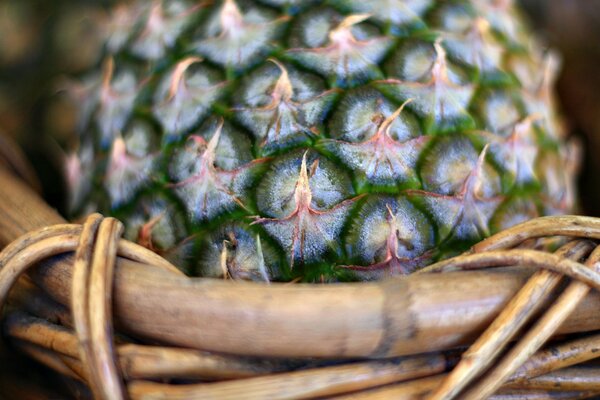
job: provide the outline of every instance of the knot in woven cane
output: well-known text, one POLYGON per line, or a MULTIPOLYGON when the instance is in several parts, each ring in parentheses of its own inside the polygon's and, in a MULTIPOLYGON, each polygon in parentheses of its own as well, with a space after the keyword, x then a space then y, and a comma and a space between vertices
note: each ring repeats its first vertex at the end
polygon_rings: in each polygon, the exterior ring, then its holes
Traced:
POLYGON ((104 218, 99 214, 92 214, 83 225, 68 224, 51 226, 29 233, 14 241, 0 253, 0 309, 6 300, 10 289, 27 269, 52 256, 75 251, 71 297, 71 311, 79 345, 79 354, 83 367, 83 377, 88 383, 96 399, 122 400, 127 397, 120 374, 113 342, 112 309, 112 290, 117 255, 136 261, 157 266, 179 275, 180 271, 165 260, 148 250, 136 244, 122 240, 123 225, 115 218, 104 218))
MULTIPOLYGON (((585 356, 576 361, 578 356, 573 357, 570 364, 567 356, 559 354, 553 361, 543 351, 535 354, 559 328, 592 287, 600 291, 600 246, 588 239, 598 239, 600 235, 598 221, 591 218, 568 216, 564 217, 542 217, 516 226, 499 233, 474 246, 471 252, 427 267, 423 272, 440 272, 450 270, 462 270, 514 265, 539 268, 512 299, 484 332, 461 356, 461 360, 428 396, 428 400, 449 400, 453 399, 478 400, 487 399, 508 382, 508 387, 531 388, 530 380, 549 372, 585 361, 585 356), (556 237, 563 236, 578 238, 562 245, 554 254, 526 248, 536 243, 528 239, 556 237), (560 285, 563 275, 575 278, 564 291, 518 340, 516 336, 527 323, 532 322, 535 316, 560 285), (509 348, 510 340, 516 340, 516 344, 509 348), (507 348, 506 354, 500 355, 507 348)), ((600 394, 597 390, 586 393, 579 393, 577 398, 588 398, 600 394)), ((594 355, 588 354, 586 359, 593 359, 594 355)))
POLYGON ((120 400, 126 398, 114 352, 112 324, 112 284, 119 240, 124 229, 120 222, 112 218, 103 219, 99 214, 93 214, 85 222, 75 257, 71 299, 71 306, 75 328, 80 345, 80 358, 84 366, 90 387, 96 399, 120 400))

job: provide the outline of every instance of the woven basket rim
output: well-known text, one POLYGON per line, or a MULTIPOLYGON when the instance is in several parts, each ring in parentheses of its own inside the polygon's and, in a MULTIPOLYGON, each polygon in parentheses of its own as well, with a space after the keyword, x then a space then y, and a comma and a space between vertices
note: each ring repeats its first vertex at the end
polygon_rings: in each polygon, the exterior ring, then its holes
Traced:
MULTIPOLYGON (((185 277, 165 261, 140 247, 119 239, 122 228, 116 220, 95 215, 84 226, 69 224, 10 173, 0 167, 0 187, 6 188, 6 196, 0 197, 0 246, 22 237, 2 251, 0 278, 13 274, 13 282, 20 275, 9 267, 20 257, 24 271, 30 264, 61 254, 46 261, 30 276, 56 303, 55 317, 68 325, 70 317, 64 306, 72 305, 75 325, 79 327, 76 310, 79 296, 94 305, 82 314, 93 332, 112 332, 112 304, 119 329, 136 337, 168 345, 151 350, 173 355, 169 369, 185 356, 176 349, 181 347, 241 356, 335 359, 409 357, 393 363, 421 390, 437 390, 432 398, 450 398, 471 385, 473 378, 489 365, 488 356, 496 351, 492 346, 506 346, 510 337, 497 334, 507 328, 515 333, 524 322, 518 319, 514 309, 527 310, 530 319, 537 306, 530 301, 549 297, 563 274, 575 279, 566 290, 571 297, 566 300, 560 297, 553 306, 515 347, 518 351, 507 361, 499 362, 484 379, 470 388, 461 398, 479 399, 482 393, 492 394, 516 369, 510 362, 525 362, 552 334, 600 330, 600 319, 595 311, 600 303, 600 295, 586 296, 591 287, 600 289, 600 274, 592 268, 600 257, 600 251, 590 239, 600 239, 600 219, 577 216, 541 217, 502 232, 474 246, 469 253, 436 264, 419 273, 386 281, 329 285, 239 282, 185 277), (446 353, 423 355, 419 353, 445 350, 470 343, 499 313, 500 315, 448 376, 438 375, 457 361, 446 353), (555 254, 517 246, 545 236, 568 236, 576 239, 563 246, 555 254), (70 284, 77 281, 77 262, 86 257, 99 265, 99 279, 81 280, 80 291, 70 284), (85 236, 100 249, 97 254, 82 247, 85 236), (463 271, 483 267, 513 266, 490 271, 463 271), (535 291, 536 285, 546 285, 543 292, 535 291), (77 257, 63 254, 79 249, 77 257), (519 265, 539 268, 535 270, 514 267, 519 265), (578 260, 589 255, 585 265, 578 260), (457 270, 461 271, 440 274, 430 273, 457 270), (432 378, 415 379, 435 374, 432 378)), ((31 341, 40 340, 40 335, 31 336, 32 327, 53 337, 58 335, 71 344, 65 351, 80 347, 80 360, 60 361, 26 344, 23 349, 63 373, 88 382, 97 398, 126 398, 126 390, 134 399, 150 393, 191 394, 204 393, 205 387, 177 386, 133 380, 122 386, 122 347, 114 354, 111 334, 94 340, 105 346, 85 348, 86 336, 75 337, 54 327, 18 315, 11 319, 10 331, 31 341), (95 357, 97 363, 85 361, 95 357)), ((355 375, 363 368, 389 368, 388 363, 352 365, 355 375)), ((323 369, 305 372, 321 378, 340 371, 323 369)), ((128 360, 139 360, 145 349, 134 347, 128 360)), ((0 303, 11 285, 0 279, 0 303)), ((242 370, 250 366, 227 358, 226 364, 242 370)), ((581 345, 585 354, 591 353, 589 341, 581 345)), ((518 380, 517 389, 533 388, 518 380)), ((576 373, 566 368, 560 378, 576 373)), ((206 362, 205 355, 188 350, 206 362)), ((372 377, 369 385, 376 385, 377 379, 372 377)), ((597 387, 590 384, 582 389, 597 387)))

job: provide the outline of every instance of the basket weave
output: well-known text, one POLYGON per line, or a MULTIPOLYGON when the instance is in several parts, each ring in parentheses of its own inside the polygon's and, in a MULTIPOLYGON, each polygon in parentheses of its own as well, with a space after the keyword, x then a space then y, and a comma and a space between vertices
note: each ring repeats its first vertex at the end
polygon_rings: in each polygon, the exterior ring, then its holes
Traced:
POLYGON ((122 225, 116 220, 94 214, 82 225, 67 224, 0 162, 0 246, 6 246, 0 255, 0 304, 10 304, 2 324, 9 344, 76 383, 78 396, 105 399, 279 399, 331 397, 361 399, 579 399, 600 396, 600 367, 593 360, 600 355, 600 322, 600 297, 594 289, 600 289, 600 249, 593 240, 600 239, 600 220, 587 217, 544 217, 517 226, 477 244, 469 253, 437 264, 413 275, 376 283, 325 285, 260 284, 184 277, 174 266, 140 246, 120 239, 122 225), (554 253, 544 251, 541 238, 568 237, 554 253))

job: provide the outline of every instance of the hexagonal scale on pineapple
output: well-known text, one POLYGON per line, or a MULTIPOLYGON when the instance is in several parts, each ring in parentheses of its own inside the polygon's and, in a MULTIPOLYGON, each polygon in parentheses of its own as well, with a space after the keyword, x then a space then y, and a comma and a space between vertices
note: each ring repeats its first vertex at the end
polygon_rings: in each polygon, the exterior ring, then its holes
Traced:
POLYGON ((202 38, 193 45, 195 50, 213 62, 218 64, 236 69, 244 69, 254 62, 257 58, 269 52, 272 47, 271 43, 278 37, 284 24, 290 17, 284 16, 277 18, 271 11, 256 7, 251 7, 243 12, 234 0, 224 0, 221 6, 216 6, 212 14, 206 23, 202 38))
MULTIPOLYGON (((224 121, 222 131, 219 137, 219 141, 215 149, 215 157, 214 162, 215 166, 224 170, 233 170, 251 162, 254 158, 252 155, 252 149, 253 145, 251 139, 247 133, 241 131, 235 127, 228 121, 224 121)), ((218 129, 223 119, 216 117, 209 117, 197 130, 194 135, 202 137, 207 143, 213 135, 218 129)))
POLYGON ((537 160, 536 169, 539 173, 539 177, 542 184, 542 197, 545 215, 560 215, 574 209, 577 205, 576 172, 579 170, 582 158, 581 153, 581 144, 577 141, 572 139, 556 152, 546 152, 537 160))
MULTIPOLYGON (((325 76, 344 82, 356 80, 360 81, 369 78, 373 78, 382 75, 377 65, 383 58, 393 43, 392 39, 386 36, 376 36, 372 34, 371 29, 360 29, 360 23, 368 19, 370 15, 364 14, 358 14, 345 17, 336 27, 331 26, 327 32, 323 30, 323 24, 329 24, 329 21, 319 21, 319 19, 328 18, 324 12, 317 15, 313 14, 303 20, 299 29, 304 37, 308 36, 308 40, 302 40, 304 46, 308 45, 310 47, 293 48, 285 53, 306 67, 314 70, 325 76), (313 32, 310 27, 315 24, 321 24, 321 29, 313 32), (312 47, 309 42, 324 43, 312 47), (325 37, 310 37, 318 34, 325 37)), ((334 18, 335 14, 329 18, 334 18)))
POLYGON ((184 204, 191 219, 196 222, 210 219, 225 212, 238 208, 246 209, 243 201, 254 174, 260 165, 264 163, 266 159, 254 159, 250 163, 241 164, 238 160, 253 159, 249 150, 243 146, 231 145, 236 143, 235 139, 224 139, 224 145, 219 146, 221 136, 237 135, 228 129, 223 129, 223 120, 216 128, 208 141, 200 135, 191 135, 185 148, 176 151, 170 164, 170 174, 175 183, 169 186, 184 204))
POLYGON ((436 9, 433 18, 432 28, 438 31, 440 36, 443 40, 443 44, 451 58, 476 68, 481 72, 489 72, 501 70, 505 52, 501 42, 497 37, 487 17, 480 15, 470 4, 446 2, 436 9))
POLYGON ((132 26, 135 26, 143 14, 148 11, 148 7, 150 3, 135 2, 132 4, 119 4, 110 10, 110 14, 106 26, 106 47, 109 53, 114 54, 120 51, 126 46, 132 35, 132 26))
POLYGON ((532 50, 531 54, 521 54, 523 53, 510 54, 507 58, 506 63, 508 67, 512 72, 519 83, 520 88, 528 92, 534 93, 538 91, 544 82, 547 86, 553 84, 558 72, 560 64, 556 54, 545 52, 541 49, 532 50))
MULTIPOLYGON (((416 82, 426 82, 430 80, 432 67, 436 59, 436 54, 435 49, 431 43, 421 40, 408 38, 399 43, 398 47, 392 52, 391 56, 384 65, 387 75, 391 78, 396 78, 403 81, 416 82)), ((454 72, 455 70, 452 65, 448 65, 448 73, 452 82, 460 82, 461 78, 454 72)))
POLYGON ((115 65, 113 59, 109 58, 105 63, 104 68, 98 108, 96 118, 100 132, 103 146, 110 144, 115 136, 122 132, 131 116, 140 86, 136 77, 132 71, 125 70, 114 74, 115 65))
POLYGON ((179 135, 193 126, 210 111, 212 105, 222 93, 225 82, 221 82, 216 72, 208 68, 202 67, 194 68, 193 65, 199 63, 201 59, 194 57, 189 57, 176 64, 170 73, 165 76, 159 85, 154 97, 153 113, 160 122, 168 136, 174 136, 179 135))
MULTIPOLYGON (((439 41, 434 44, 435 52, 435 57, 420 77, 414 70, 409 74, 418 79, 428 79, 424 82, 414 82, 395 79, 389 79, 377 82, 377 87, 402 101, 413 98, 415 100, 408 106, 418 114, 429 119, 436 124, 443 122, 454 121, 470 117, 466 109, 474 93, 474 88, 472 84, 455 82, 458 76, 450 71, 447 63, 446 52, 439 41)), ((417 55, 421 61, 418 65, 423 67, 423 49, 417 49, 417 55)))
POLYGON ((490 222, 492 233, 507 229, 520 223, 530 220, 539 216, 538 208, 533 200, 524 196, 516 196, 509 199, 499 207, 490 222))
POLYGON ((503 59, 504 49, 492 34, 489 22, 481 17, 477 17, 472 20, 468 29, 462 32, 448 32, 442 33, 443 43, 448 52, 449 56, 477 69, 483 73, 501 70, 501 63, 503 59))
POLYGON ((316 133, 318 125, 322 123, 338 91, 334 89, 327 90, 319 77, 293 69, 289 69, 278 61, 271 58, 272 66, 268 65, 257 70, 244 78, 240 91, 243 95, 234 109, 236 119, 253 133, 265 153, 305 140, 316 133))
POLYGON ((427 10, 432 5, 432 0, 337 0, 333 3, 348 9, 354 13, 362 13, 371 14, 373 19, 385 23, 389 22, 396 25, 401 26, 415 21, 419 21, 427 10))
POLYGON ((135 204, 135 211, 124 219, 125 227, 124 238, 137 243, 159 254, 181 268, 188 264, 191 255, 191 244, 186 238, 186 229, 184 215, 166 198, 162 195, 143 195, 135 204))
POLYGON ((556 55, 552 53, 545 54, 543 74, 537 86, 524 87, 522 94, 526 112, 530 114, 537 114, 543 116, 536 123, 552 138, 555 140, 564 136, 566 130, 561 125, 556 112, 556 101, 553 95, 552 87, 553 88, 558 75, 559 61, 556 55))
POLYGON ((390 115, 384 118, 382 114, 375 114, 371 116, 371 120, 379 120, 379 125, 375 134, 371 137, 364 141, 355 143, 336 140, 324 141, 325 146, 341 159, 343 163, 353 170, 364 176, 369 183, 377 185, 391 185, 416 179, 415 169, 422 151, 430 138, 426 136, 419 136, 402 141, 395 139, 392 135, 392 124, 400 117, 405 105, 412 100, 407 100, 403 105, 390 115))
POLYGON ((278 157, 273 160, 268 171, 262 178, 260 183, 256 189, 257 204, 260 214, 267 217, 280 218, 290 214, 296 208, 295 197, 302 171, 302 162, 306 152, 306 163, 308 170, 308 183, 310 191, 311 205, 315 210, 324 211, 355 195, 351 180, 345 170, 313 150, 305 150, 299 149, 278 157))
POLYGON ((266 177, 258 188, 258 205, 261 212, 275 217, 271 218, 257 218, 254 223, 262 226, 282 247, 289 256, 290 265, 308 263, 316 261, 330 249, 339 247, 339 235, 346 222, 347 217, 357 198, 345 200, 352 194, 352 188, 348 177, 324 158, 319 158, 317 153, 306 151, 300 161, 298 151, 275 161, 266 177))
POLYGON ((532 115, 516 123, 512 128, 512 133, 505 137, 495 134, 487 132, 479 132, 473 134, 482 138, 489 144, 491 154, 493 154, 493 158, 499 162, 505 170, 510 172, 516 184, 523 184, 530 182, 537 181, 535 165, 539 151, 539 147, 533 125, 540 117, 539 115, 532 115))
POLYGON ((527 39, 521 27, 516 23, 519 19, 514 6, 514 0, 497 0, 491 1, 485 0, 483 1, 474 1, 472 6, 476 9, 477 14, 488 20, 493 30, 498 32, 507 39, 514 43, 522 43, 527 39))
POLYGON ((157 147, 153 133, 148 125, 141 123, 139 124, 134 124, 127 132, 124 137, 117 136, 114 141, 111 149, 106 173, 104 181, 104 185, 109 195, 112 207, 116 207, 132 199, 140 188, 151 179, 151 174, 156 156, 157 147))
POLYGON ((473 19, 477 17, 478 15, 475 9, 469 4, 465 2, 442 2, 432 12, 430 16, 430 27, 437 31, 458 33, 468 31, 472 26, 473 19))
POLYGON ((157 60, 164 57, 168 49, 173 47, 180 34, 189 24, 194 15, 200 8, 199 4, 190 6, 189 2, 181 1, 168 1, 156 0, 148 4, 147 17, 143 30, 136 38, 131 46, 131 50, 133 54, 144 59, 151 60, 157 60))
POLYGON ((357 217, 351 226, 347 238, 347 252, 352 260, 360 263, 361 265, 344 266, 354 271, 363 279, 381 278, 385 276, 410 273, 426 262, 428 251, 435 245, 433 227, 425 216, 403 196, 392 197, 386 196, 375 196, 367 199, 359 208, 357 217))
MULTIPOLYGON (((383 121, 394 113, 398 107, 373 88, 365 87, 348 91, 338 104, 330 119, 329 128, 329 134, 335 139, 353 143, 358 143, 369 139, 376 135, 383 121)), ((422 135, 418 122, 414 115, 407 111, 400 114, 391 123, 389 127, 389 134, 395 140, 403 142, 422 135)))
POLYGON ((425 190, 408 190, 407 195, 421 200, 438 225, 441 239, 445 239, 451 236, 458 239, 476 239, 489 235, 488 227, 490 219, 502 201, 500 179, 498 173, 489 165, 485 161, 488 145, 478 156, 473 146, 467 139, 459 137, 440 141, 428 156, 421 173, 424 184, 425 190))
POLYGON ((261 240, 260 236, 251 232, 249 228, 242 223, 238 222, 225 225, 205 236, 200 243, 200 257, 197 264, 198 272, 203 276, 221 278, 243 279, 268 282, 279 276, 281 266, 278 254, 269 244, 261 240))
POLYGON ((484 129, 498 135, 505 137, 511 134, 516 123, 524 117, 521 112, 521 108, 518 101, 519 95, 513 90, 496 90, 484 91, 480 96, 476 106, 478 115, 482 118, 484 125, 484 129))

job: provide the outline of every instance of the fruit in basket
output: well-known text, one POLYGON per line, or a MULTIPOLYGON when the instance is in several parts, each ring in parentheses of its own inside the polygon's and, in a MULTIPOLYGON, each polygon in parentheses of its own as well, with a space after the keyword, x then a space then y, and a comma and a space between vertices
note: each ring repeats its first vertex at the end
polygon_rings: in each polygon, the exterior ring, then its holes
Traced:
POLYGON ((459 252, 488 234, 538 215, 571 212, 574 207, 573 183, 577 154, 565 139, 554 103, 552 89, 557 60, 534 40, 511 1, 355 0, 310 1, 278 0, 172 1, 135 2, 114 8, 102 66, 69 85, 67 91, 80 107, 79 149, 66 161, 72 211, 80 214, 96 209, 120 217, 127 226, 127 236, 185 266, 191 274, 262 280, 307 280, 368 279, 410 272, 437 259, 459 252))

